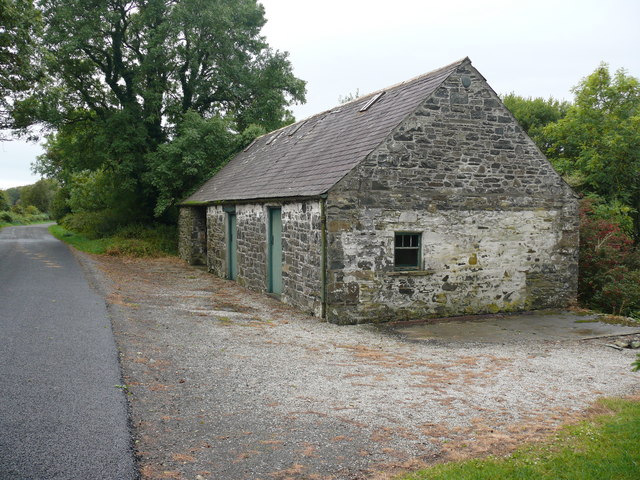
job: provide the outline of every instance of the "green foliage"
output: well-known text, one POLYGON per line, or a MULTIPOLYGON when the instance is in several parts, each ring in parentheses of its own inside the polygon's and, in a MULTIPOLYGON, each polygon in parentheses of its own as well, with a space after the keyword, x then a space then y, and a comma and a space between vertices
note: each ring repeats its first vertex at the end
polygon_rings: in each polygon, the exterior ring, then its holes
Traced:
POLYGON ((119 239, 126 240, 134 240, 144 242, 152 248, 157 254, 161 253, 171 255, 178 255, 178 249, 177 241, 178 235, 177 226, 158 223, 148 225, 138 224, 131 224, 119 229, 114 236, 119 239))
MULTIPOLYGON (((136 221, 148 221, 154 214, 161 215, 178 199, 182 197, 229 156, 237 146, 239 134, 255 124, 266 130, 278 128, 292 121, 288 106, 304 100, 305 83, 294 76, 286 53, 271 50, 259 32, 265 22, 263 7, 254 0, 154 0, 99 2, 80 0, 48 0, 38 4, 46 29, 36 38, 46 54, 40 59, 47 76, 33 86, 32 96, 16 102, 13 117, 19 127, 41 122, 54 132, 47 138, 46 153, 39 158, 36 169, 44 175, 58 179, 69 193, 68 206, 76 214, 76 190, 87 191, 74 185, 87 171, 110 177, 110 191, 101 193, 103 204, 136 221), (180 167, 185 167, 188 173, 183 177, 180 167)), ((97 211, 83 207, 82 211, 97 211)))
POLYGON ((19 201, 20 197, 20 191, 21 187, 13 187, 5 190, 5 191, 9 197, 10 203, 11 206, 16 204, 19 201))
POLYGON ((604 276, 604 283, 601 290, 597 291, 592 300, 592 302, 609 312, 615 315, 636 317, 640 320, 640 270, 631 270, 625 266, 619 266, 608 271, 604 276))
POLYGON ((154 152, 148 154, 149 171, 147 175, 148 182, 157 190, 157 199, 154 213, 158 217, 178 201, 182 199, 186 193, 206 180, 220 167, 234 150, 234 136, 230 129, 229 121, 217 116, 207 120, 203 119, 200 115, 192 111, 188 111, 183 117, 177 128, 177 135, 173 140, 162 145, 154 152))
POLYGON ((511 112, 519 123, 541 150, 544 152, 551 146, 551 141, 544 131, 544 127, 561 119, 565 116, 570 105, 567 101, 558 101, 552 98, 546 100, 542 98, 526 98, 510 93, 502 98, 503 103, 511 112))
POLYGON ((12 204, 8 193, 4 190, 0 190, 0 211, 8 211, 10 208, 12 204))
POLYGON ((345 96, 340 96, 339 95, 338 100, 340 104, 344 104, 352 101, 360 97, 361 95, 358 88, 356 91, 347 93, 345 96))
POLYGON ((23 100, 39 76, 39 71, 36 64, 39 57, 36 41, 41 31, 41 17, 32 0, 0 0, 0 133, 4 129, 15 127, 11 114, 14 102, 23 100))
POLYGON ((588 193, 584 198, 589 201, 590 208, 590 214, 593 218, 606 221, 610 221, 619 226, 624 233, 629 236, 633 235, 633 214, 635 210, 617 199, 607 201, 596 194, 588 193))
POLYGON ((71 210, 68 204, 69 194, 70 187, 62 187, 57 190, 55 194, 51 203, 50 214, 51 218, 59 222, 63 218, 71 213, 71 210))
POLYGON ((177 254, 177 236, 176 227, 159 224, 153 225, 130 225, 117 231, 111 236, 104 236, 100 238, 90 238, 60 225, 52 225, 49 230, 55 237, 73 246, 78 249, 89 253, 121 256, 144 257, 155 257, 177 254))
POLYGON ((572 177, 574 186, 580 191, 586 193, 595 193, 609 202, 618 201, 629 208, 633 219, 633 234, 636 242, 640 241, 640 81, 629 75, 622 69, 611 75, 606 64, 602 64, 596 71, 587 77, 574 89, 575 101, 568 109, 565 117, 543 128, 544 133, 552 142, 547 152, 555 167, 562 173, 572 177))
POLYGON ((112 239, 108 237, 99 239, 90 239, 80 234, 68 230, 60 225, 53 225, 49 228, 49 232, 58 239, 73 246, 79 250, 89 253, 98 254, 104 254, 106 249, 111 245, 112 239))
POLYGON ((66 216, 59 221, 63 227, 71 231, 78 232, 90 239, 96 239, 113 235, 123 224, 117 213, 108 209, 97 211, 93 211, 89 212, 85 211, 74 213, 66 216))
POLYGON ((20 209, 20 213, 12 210, 8 211, 0 211, 0 225, 26 225, 28 224, 45 222, 49 220, 49 216, 46 214, 38 212, 34 207, 29 207, 26 209, 20 209))
POLYGON ((564 428, 552 441, 525 447, 505 458, 490 458, 438 465, 400 478, 404 480, 505 480, 518 479, 525 480, 552 479, 575 480, 600 480, 604 479, 633 480, 637 479, 640 456, 640 402, 620 399, 602 400, 603 406, 611 410, 612 415, 602 415, 575 425, 564 428))
POLYGON ((640 264, 637 252, 634 248, 632 238, 610 217, 604 218, 594 212, 593 201, 586 198, 582 203, 580 214, 580 242, 578 296, 582 304, 614 314, 632 316, 640 312, 640 264))
POLYGON ((22 187, 20 193, 20 203, 24 206, 33 206, 42 212, 50 213, 53 199, 59 187, 57 180, 46 179, 42 179, 35 183, 35 184, 22 187))
POLYGON ((29 206, 25 207, 25 214, 30 216, 37 215, 41 214, 41 213, 38 208, 33 205, 27 205, 29 206))

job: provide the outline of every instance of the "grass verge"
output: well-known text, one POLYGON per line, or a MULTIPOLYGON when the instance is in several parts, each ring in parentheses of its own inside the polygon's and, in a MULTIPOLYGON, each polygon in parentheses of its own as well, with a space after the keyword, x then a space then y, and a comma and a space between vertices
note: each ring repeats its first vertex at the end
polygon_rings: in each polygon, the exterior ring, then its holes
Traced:
POLYGON ((105 254, 108 248, 110 248, 113 242, 113 238, 90 239, 82 235, 67 230, 63 227, 59 225, 51 225, 48 229, 51 234, 58 239, 66 243, 71 245, 77 249, 88 253, 99 254, 105 254))
POLYGON ((640 398, 632 399, 604 399, 599 401, 599 406, 608 412, 562 429, 550 442, 524 447, 508 457, 479 459, 439 465, 400 477, 403 480, 497 480, 506 479, 533 480, 544 479, 583 480, 637 480, 640 476, 640 398))
POLYGON ((172 230, 165 228, 127 227, 122 229, 113 236, 93 239, 69 230, 59 225, 54 225, 49 228, 50 233, 60 240, 73 246, 82 251, 95 254, 104 254, 116 256, 143 257, 157 257, 177 254, 176 239, 177 234, 172 230))

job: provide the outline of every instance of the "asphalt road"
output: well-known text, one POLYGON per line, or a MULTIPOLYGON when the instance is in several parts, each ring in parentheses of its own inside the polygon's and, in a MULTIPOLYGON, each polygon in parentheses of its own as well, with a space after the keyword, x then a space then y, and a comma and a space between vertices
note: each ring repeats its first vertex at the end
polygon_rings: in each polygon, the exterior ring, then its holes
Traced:
POLYGON ((44 225, 9 227, 0 231, 0 479, 52 479, 133 479, 137 476, 132 453, 125 394, 118 386, 122 384, 116 349, 104 299, 90 287, 85 273, 67 246, 52 237, 44 225))

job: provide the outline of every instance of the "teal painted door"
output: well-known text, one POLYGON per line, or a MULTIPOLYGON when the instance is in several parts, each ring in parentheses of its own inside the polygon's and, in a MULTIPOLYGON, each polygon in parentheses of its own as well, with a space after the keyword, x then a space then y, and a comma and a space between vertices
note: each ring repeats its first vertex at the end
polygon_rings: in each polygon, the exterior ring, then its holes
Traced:
POLYGON ((273 208, 269 210, 269 253, 268 257, 269 265, 269 291, 276 294, 282 294, 282 229, 281 208, 273 208))
POLYGON ((237 241, 236 234, 237 230, 236 225, 236 214, 232 213, 228 213, 228 260, 227 277, 231 280, 236 280, 237 274, 237 241))

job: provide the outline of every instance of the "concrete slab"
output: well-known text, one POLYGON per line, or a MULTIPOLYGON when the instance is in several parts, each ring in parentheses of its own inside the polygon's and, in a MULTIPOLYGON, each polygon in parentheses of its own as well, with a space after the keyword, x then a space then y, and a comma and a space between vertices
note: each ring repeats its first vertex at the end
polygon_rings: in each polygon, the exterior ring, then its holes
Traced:
POLYGON ((406 325, 399 325, 392 328, 394 332, 411 340, 430 340, 453 341, 467 343, 510 343, 520 341, 547 341, 576 340, 610 336, 640 334, 640 327, 630 327, 599 322, 599 315, 581 315, 571 312, 543 312, 504 316, 484 316, 476 319, 452 320, 446 320, 436 323, 430 323, 406 325))

